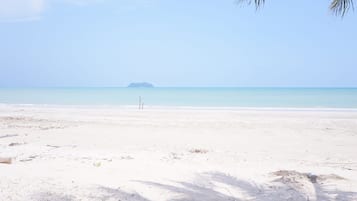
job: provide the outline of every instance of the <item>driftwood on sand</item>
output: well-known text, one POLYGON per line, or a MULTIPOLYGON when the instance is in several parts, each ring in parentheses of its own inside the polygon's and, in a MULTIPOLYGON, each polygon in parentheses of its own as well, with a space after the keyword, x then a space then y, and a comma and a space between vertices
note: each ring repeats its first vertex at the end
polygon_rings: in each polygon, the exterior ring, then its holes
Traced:
POLYGON ((8 157, 0 157, 0 163, 9 164, 13 163, 12 162, 12 158, 8 157))

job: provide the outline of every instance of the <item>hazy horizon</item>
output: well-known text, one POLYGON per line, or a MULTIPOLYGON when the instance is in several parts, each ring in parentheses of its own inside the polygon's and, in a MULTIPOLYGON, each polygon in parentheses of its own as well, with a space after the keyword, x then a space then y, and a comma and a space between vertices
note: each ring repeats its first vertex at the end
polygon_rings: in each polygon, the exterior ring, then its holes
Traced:
MULTIPOLYGON (((155 85, 155 83, 153 88, 240 88, 244 89, 245 88, 249 89, 250 88, 255 89, 255 88, 259 89, 270 88, 275 89, 273 88, 280 89, 278 88, 295 89, 293 88, 302 89, 357 89, 357 86, 215 86, 211 85, 203 86, 198 85, 196 86, 181 86, 177 85, 167 86, 155 85)), ((135 88, 146 88, 150 89, 150 87, 128 87, 128 85, 119 85, 117 86, 0 86, 0 88, 5 89, 7 88, 12 89, 18 89, 35 88, 33 89, 39 88, 37 89, 44 88, 54 88, 52 89, 61 88, 135 88)))

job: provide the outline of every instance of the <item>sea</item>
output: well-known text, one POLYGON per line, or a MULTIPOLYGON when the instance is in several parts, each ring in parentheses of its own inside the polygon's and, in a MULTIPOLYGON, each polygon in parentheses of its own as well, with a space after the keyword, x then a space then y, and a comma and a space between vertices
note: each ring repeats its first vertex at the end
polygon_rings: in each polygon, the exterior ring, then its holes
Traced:
POLYGON ((55 105, 98 105, 109 106, 113 105, 118 106, 135 106, 139 104, 139 99, 146 106, 166 106, 201 107, 225 107, 272 108, 357 108, 357 88, 253 88, 231 87, 166 87, 144 88, 109 87, 105 88, 83 87, 67 87, 63 88, 0 88, 0 104, 22 104, 55 105))

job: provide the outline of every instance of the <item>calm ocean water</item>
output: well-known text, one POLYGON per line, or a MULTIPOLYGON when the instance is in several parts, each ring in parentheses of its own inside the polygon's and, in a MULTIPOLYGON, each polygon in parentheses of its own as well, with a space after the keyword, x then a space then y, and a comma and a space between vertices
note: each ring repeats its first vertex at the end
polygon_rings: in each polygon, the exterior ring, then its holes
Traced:
POLYGON ((0 103, 11 104, 46 104, 65 105, 137 105, 140 95, 145 105, 152 106, 188 106, 219 107, 278 107, 301 108, 357 108, 357 88, 0 88, 0 103))

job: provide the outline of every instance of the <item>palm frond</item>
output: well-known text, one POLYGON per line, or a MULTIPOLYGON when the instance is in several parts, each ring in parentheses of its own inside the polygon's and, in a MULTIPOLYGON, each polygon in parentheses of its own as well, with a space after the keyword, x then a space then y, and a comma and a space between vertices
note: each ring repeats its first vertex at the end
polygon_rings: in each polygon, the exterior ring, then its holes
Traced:
POLYGON ((245 2, 249 4, 250 4, 254 3, 256 7, 256 9, 260 8, 265 2, 265 0, 239 0, 237 1, 241 3, 245 2))
MULTIPOLYGON (((331 11, 336 15, 341 16, 343 17, 351 8, 354 9, 354 0, 332 0, 330 7, 331 11)), ((239 3, 241 3, 245 2, 249 4, 250 4, 254 3, 256 8, 258 9, 259 8, 265 3, 265 0, 238 0, 239 3)))
POLYGON ((354 8, 354 5, 353 0, 333 0, 331 3, 330 8, 335 15, 339 15, 343 17, 349 9, 354 8))

